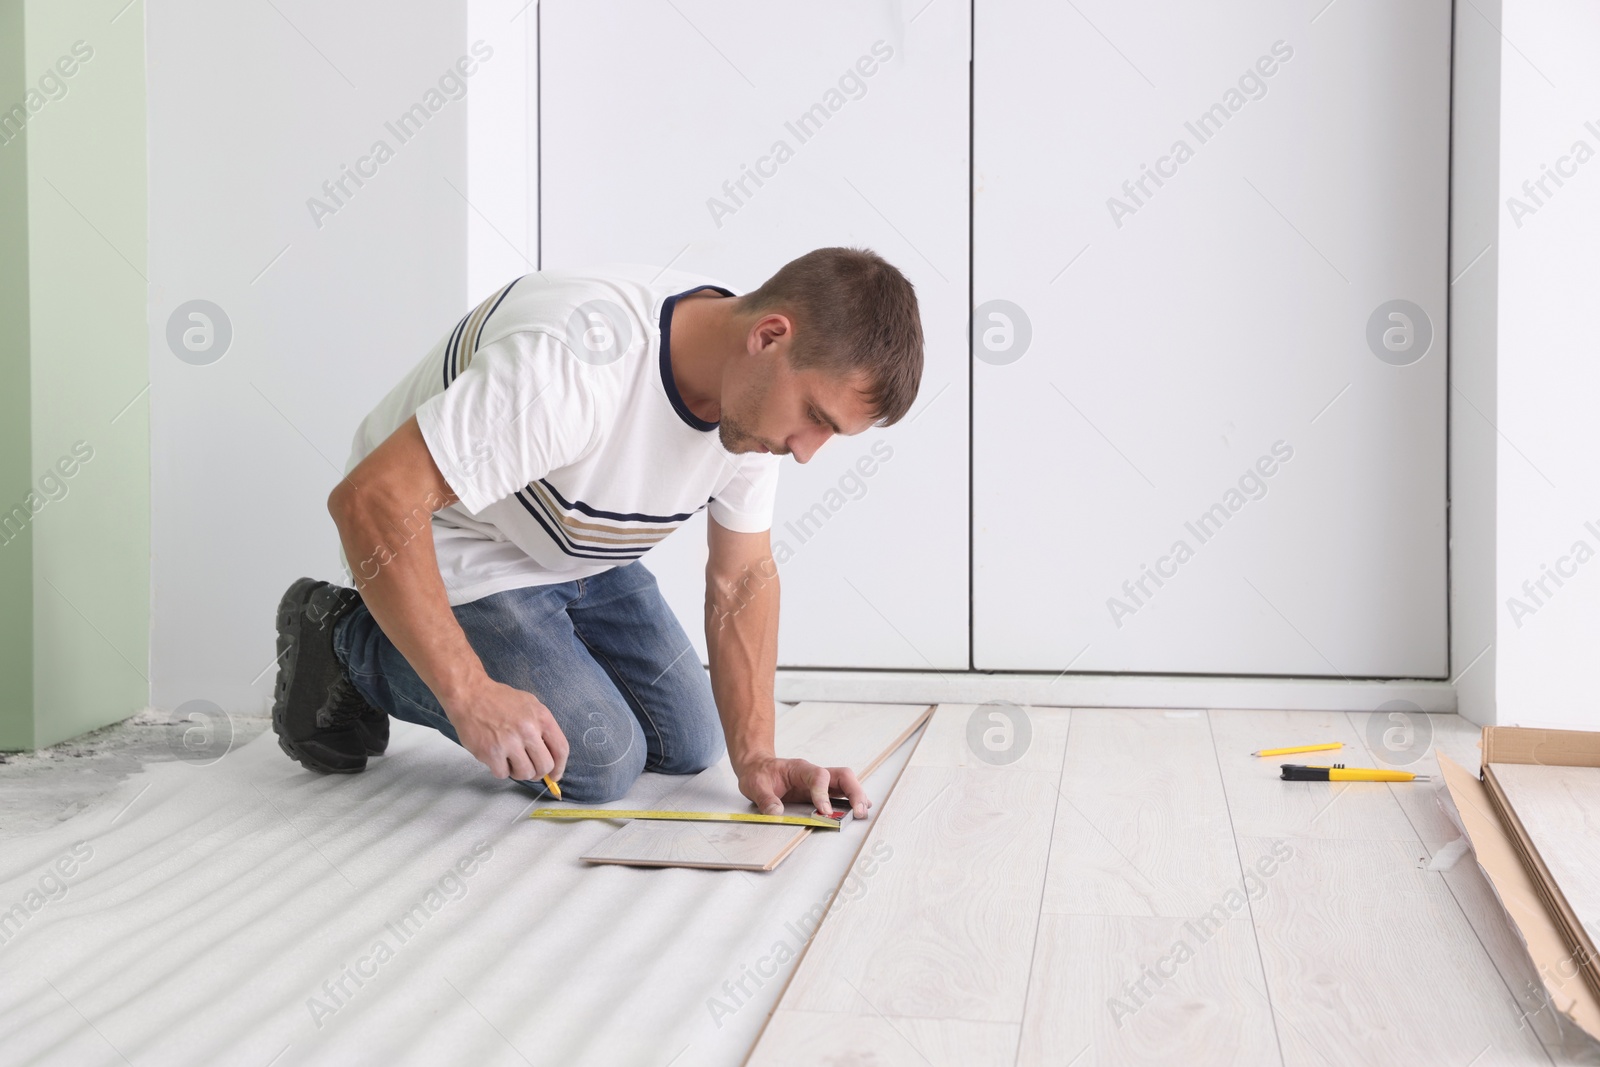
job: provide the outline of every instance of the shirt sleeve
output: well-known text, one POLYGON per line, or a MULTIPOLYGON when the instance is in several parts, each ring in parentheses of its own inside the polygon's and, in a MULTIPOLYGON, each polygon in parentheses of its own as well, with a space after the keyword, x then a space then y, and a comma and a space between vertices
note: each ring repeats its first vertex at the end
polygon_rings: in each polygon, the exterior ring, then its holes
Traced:
POLYGON ((772 524, 781 456, 761 453, 735 455, 732 459, 732 471, 728 479, 713 495, 708 507, 709 515, 724 527, 735 532, 754 533, 770 530, 772 524))
POLYGON ((466 511, 475 514, 550 472, 578 460, 594 446, 600 423, 596 385, 585 376, 589 366, 575 357, 561 341, 543 332, 523 331, 479 347, 466 368, 443 391, 425 400, 415 412, 423 439, 444 478, 466 511))

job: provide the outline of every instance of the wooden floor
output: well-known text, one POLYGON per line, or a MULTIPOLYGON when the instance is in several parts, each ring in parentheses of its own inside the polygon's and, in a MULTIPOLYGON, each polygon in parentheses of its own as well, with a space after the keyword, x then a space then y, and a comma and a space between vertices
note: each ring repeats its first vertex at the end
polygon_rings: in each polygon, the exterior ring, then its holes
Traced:
MULTIPOLYGON (((899 783, 869 825, 862 856, 893 859, 856 866, 802 960, 749 1061, 753 1065, 849 1064, 906 1065, 1277 1064, 1290 1065, 1395 1064, 1488 1065, 1600 1063, 1596 1047, 1557 1018, 1470 852, 1449 869, 1429 870, 1433 855, 1459 836, 1440 804, 1432 751, 1403 768, 1435 775, 1431 783, 1282 783, 1277 761, 1248 755, 1261 747, 1342 740, 1345 750, 1289 759, 1385 766, 1367 747, 1367 713, 1025 709, 1032 737, 1023 756, 1003 766, 978 758, 971 705, 938 708, 899 783)), ((1432 748, 1476 769, 1478 728, 1453 716, 1426 716, 1432 748)))

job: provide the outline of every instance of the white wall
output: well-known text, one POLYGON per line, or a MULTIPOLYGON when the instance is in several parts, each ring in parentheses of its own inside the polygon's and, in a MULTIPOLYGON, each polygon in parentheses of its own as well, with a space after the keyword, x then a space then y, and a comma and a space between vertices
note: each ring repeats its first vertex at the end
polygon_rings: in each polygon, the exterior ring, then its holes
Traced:
POLYGON ((1594 317, 1600 274, 1594 251, 1600 231, 1600 78, 1592 59, 1593 42, 1600 38, 1600 9, 1571 0, 1504 0, 1499 8, 1457 7, 1458 63, 1473 64, 1487 86, 1498 63, 1497 100, 1479 91, 1468 97, 1467 129, 1458 121, 1457 196, 1473 220, 1457 227, 1456 272, 1490 239, 1494 248, 1456 284, 1457 376, 1452 423, 1456 469, 1458 555, 1453 562, 1457 605, 1457 673, 1487 644, 1489 652, 1460 679, 1463 712, 1480 721, 1600 729, 1600 701, 1590 668, 1600 631, 1600 431, 1593 408, 1600 393, 1600 366, 1594 354, 1594 317), (1471 184, 1488 173, 1499 179, 1493 226, 1475 233, 1485 192, 1471 184), (1530 193, 1522 188, 1558 166, 1573 173, 1530 193), (1494 602, 1480 595, 1485 574, 1493 574, 1494 602), (1492 109, 1498 109, 1497 139, 1489 135, 1492 109), (1558 581, 1548 575, 1554 568, 1569 572, 1558 581))
MULTIPOLYGON (((1600 370, 1595 351, 1595 312, 1600 286, 1596 246, 1600 233, 1600 158, 1592 158, 1551 195, 1535 214, 1512 221, 1509 205, 1500 213, 1499 384, 1498 584, 1502 592, 1497 720, 1600 728, 1600 697, 1591 668, 1600 634, 1600 558, 1591 559, 1559 586, 1547 581, 1538 605, 1522 591, 1523 580, 1536 581, 1582 540, 1591 554, 1600 553, 1600 422, 1596 416, 1600 370), (1537 610, 1511 621, 1513 595, 1537 610)), ((1594 63, 1594 43, 1600 39, 1600 8, 1573 0, 1512 0, 1503 4, 1506 51, 1502 52, 1500 181, 1503 199, 1519 194, 1522 181, 1538 178, 1582 140, 1591 156, 1600 153, 1600 71, 1594 63)))
MULTIPOLYGON (((404 13, 369 0, 331 7, 301 0, 239 6, 157 0, 148 9, 152 572, 152 704, 168 708, 197 697, 231 710, 266 709, 274 678, 274 608, 285 587, 300 574, 338 578, 338 545, 324 500, 341 476, 357 421, 453 322, 469 301, 466 273, 466 103, 442 93, 440 110, 405 144, 384 126, 426 95, 470 46, 462 4, 408 6, 404 13), (168 347, 165 325, 177 306, 199 297, 221 306, 232 325, 231 347, 207 366, 183 362, 168 347), (388 142, 394 155, 318 227, 306 204, 345 165, 354 166, 379 138, 388 142)), ((491 47, 523 26, 503 19, 478 31, 491 47)))

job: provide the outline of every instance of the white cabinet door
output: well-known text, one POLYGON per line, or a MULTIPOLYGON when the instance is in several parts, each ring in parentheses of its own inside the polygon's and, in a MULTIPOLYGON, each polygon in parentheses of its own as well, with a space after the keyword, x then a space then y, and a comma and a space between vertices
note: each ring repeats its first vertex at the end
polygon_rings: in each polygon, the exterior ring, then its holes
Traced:
MULTIPOLYGON (((542 266, 563 267, 618 261, 659 264, 719 277, 738 291, 752 290, 787 261, 818 246, 868 246, 899 267, 917 287, 926 340, 926 371, 918 404, 900 425, 830 442, 807 464, 784 463, 773 536, 782 574, 781 665, 961 669, 968 664, 968 440, 969 6, 946 0, 907 14, 898 5, 791 1, 754 5, 704 0, 543 0, 540 25, 542 266), (855 466, 865 456, 873 473, 863 478, 855 466)), ((703 656, 704 517, 652 551, 647 559, 703 656)))
POLYGON ((974 662, 981 669, 1438 677, 1446 674, 1446 342, 1450 7, 1448 0, 1346 0, 1314 4, 981 0, 975 18, 974 662))

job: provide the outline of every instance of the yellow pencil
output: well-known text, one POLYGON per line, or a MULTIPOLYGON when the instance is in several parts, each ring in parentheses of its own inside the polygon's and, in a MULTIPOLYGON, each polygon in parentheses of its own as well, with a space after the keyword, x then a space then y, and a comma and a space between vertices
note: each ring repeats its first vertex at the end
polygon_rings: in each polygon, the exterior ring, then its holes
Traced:
POLYGON ((1336 750, 1342 748, 1342 743, 1335 742, 1302 746, 1261 750, 1251 754, 1260 757, 1267 757, 1318 751, 1336 750))
POLYGON ((561 800, 561 791, 558 785, 549 775, 545 775, 542 780, 555 799, 561 800))

